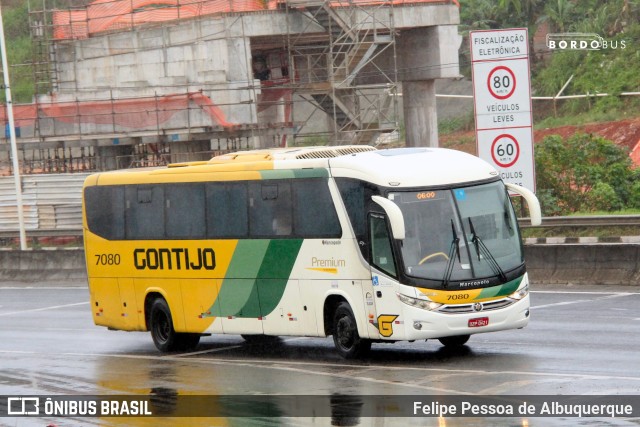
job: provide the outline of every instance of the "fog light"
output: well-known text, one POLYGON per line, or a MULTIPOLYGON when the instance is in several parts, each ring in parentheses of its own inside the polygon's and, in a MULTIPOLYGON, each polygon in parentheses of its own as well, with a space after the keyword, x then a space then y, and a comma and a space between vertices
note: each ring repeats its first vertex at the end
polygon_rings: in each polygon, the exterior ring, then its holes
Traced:
POLYGON ((526 317, 528 318, 530 314, 530 312, 528 308, 525 313, 525 317, 526 317))
POLYGON ((423 329, 422 328, 422 326, 421 322, 417 322, 417 321, 413 323, 413 325, 414 329, 419 330, 423 329))

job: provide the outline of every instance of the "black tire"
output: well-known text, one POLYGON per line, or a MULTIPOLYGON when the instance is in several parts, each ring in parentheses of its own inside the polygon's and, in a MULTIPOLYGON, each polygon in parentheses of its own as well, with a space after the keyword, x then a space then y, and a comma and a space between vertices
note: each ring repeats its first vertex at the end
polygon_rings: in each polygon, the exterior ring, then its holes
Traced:
POLYGON ((446 347, 451 348, 460 347, 467 343, 471 335, 462 335, 458 336, 450 336, 437 339, 446 347))
POLYGON ((171 313, 167 302, 162 298, 156 298, 152 304, 150 314, 150 330, 153 341, 156 347, 162 352, 181 351, 193 349, 198 345, 200 338, 200 334, 186 333, 178 333, 174 330, 171 313))
POLYGON ((342 302, 337 306, 333 316, 333 327, 332 332, 334 344, 339 354, 346 359, 351 359, 361 357, 367 354, 371 347, 371 341, 367 339, 361 339, 358 333, 356 320, 348 303, 342 302))

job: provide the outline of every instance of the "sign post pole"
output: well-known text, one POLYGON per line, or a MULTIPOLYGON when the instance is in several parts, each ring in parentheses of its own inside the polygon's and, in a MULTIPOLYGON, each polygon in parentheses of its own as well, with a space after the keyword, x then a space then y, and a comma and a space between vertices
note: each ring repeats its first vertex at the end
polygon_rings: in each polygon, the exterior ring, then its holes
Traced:
POLYGON ((19 225, 20 245, 22 251, 27 249, 25 226, 21 185, 16 138, 13 110, 9 78, 8 62, 6 52, 6 46, 2 19, 1 6, 0 7, 0 47, 4 81, 4 85, 6 96, 6 103, 8 122, 12 159, 13 170, 15 185, 17 211, 19 225))

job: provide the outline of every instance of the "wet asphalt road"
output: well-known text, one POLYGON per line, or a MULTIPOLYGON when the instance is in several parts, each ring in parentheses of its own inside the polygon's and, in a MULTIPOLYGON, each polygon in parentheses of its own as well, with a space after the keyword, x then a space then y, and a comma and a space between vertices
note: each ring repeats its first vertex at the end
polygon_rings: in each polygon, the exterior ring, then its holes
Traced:
MULTIPOLYGON (((371 355, 362 361, 345 361, 336 355, 331 339, 285 337, 277 345, 249 346, 238 336, 215 336, 203 338, 197 350, 189 353, 161 354, 157 352, 148 333, 111 331, 92 325, 88 291, 83 284, 57 286, 45 283, 29 285, 0 284, 0 395, 107 394, 148 394, 152 389, 177 394, 233 394, 328 395, 337 393, 351 395, 539 395, 640 394, 640 291, 634 287, 534 287, 531 297, 532 321, 526 329, 471 336, 467 346, 455 351, 444 350, 437 341, 387 344, 374 344, 371 355)), ((44 418, 0 418, 0 426, 27 426, 136 425, 335 425, 339 423, 329 418, 286 418, 182 419, 44 418)), ((563 425, 640 425, 640 419, 595 420, 562 418, 385 418, 351 417, 342 425, 430 425, 439 426, 502 425, 508 426, 563 425)))

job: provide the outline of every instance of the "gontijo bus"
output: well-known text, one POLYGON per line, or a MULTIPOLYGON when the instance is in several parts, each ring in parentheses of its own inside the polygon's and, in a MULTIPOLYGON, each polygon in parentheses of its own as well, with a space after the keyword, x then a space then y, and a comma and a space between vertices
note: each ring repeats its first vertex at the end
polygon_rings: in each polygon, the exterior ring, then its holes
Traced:
POLYGON ((346 359, 366 353, 373 343, 437 338, 446 346, 463 345, 472 334, 525 327, 529 319, 529 285, 518 226, 508 191, 521 195, 528 205, 533 224, 540 223, 540 206, 534 194, 524 188, 504 183, 489 164, 463 152, 431 148, 376 149, 365 146, 290 148, 240 152, 215 157, 209 161, 173 164, 163 168, 96 173, 85 179, 83 203, 85 252, 94 323, 116 330, 148 331, 160 351, 184 350, 196 346, 204 334, 240 334, 247 339, 263 336, 332 336, 337 350, 346 359))

